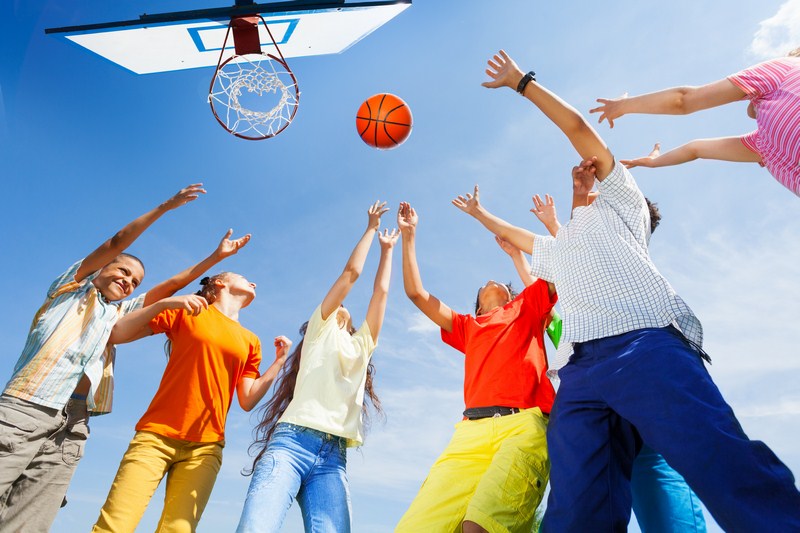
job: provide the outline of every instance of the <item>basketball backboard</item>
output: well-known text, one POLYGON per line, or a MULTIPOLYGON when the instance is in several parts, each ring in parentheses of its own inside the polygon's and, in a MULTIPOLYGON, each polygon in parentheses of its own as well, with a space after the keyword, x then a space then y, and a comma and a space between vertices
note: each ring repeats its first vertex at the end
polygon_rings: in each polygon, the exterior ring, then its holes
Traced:
MULTIPOLYGON (((47 29, 46 33, 61 36, 137 74, 144 74, 216 66, 218 61, 231 17, 258 13, 264 19, 285 58, 341 53, 409 7, 412 0, 362 2, 346 3, 341 1, 324 3, 299 0, 170 13, 155 15, 142 15, 136 20, 47 29)), ((265 53, 275 48, 263 25, 259 24, 259 35, 265 53)), ((233 53, 233 41, 225 45, 233 53)))

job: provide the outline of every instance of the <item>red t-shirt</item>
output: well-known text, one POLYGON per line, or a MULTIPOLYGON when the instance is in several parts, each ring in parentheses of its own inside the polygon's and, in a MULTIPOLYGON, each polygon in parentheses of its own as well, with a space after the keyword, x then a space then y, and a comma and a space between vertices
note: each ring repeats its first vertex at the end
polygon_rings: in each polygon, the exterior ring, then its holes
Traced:
POLYGON ((524 408, 539 407, 543 413, 549 413, 554 400, 555 392, 546 374, 548 367, 543 339, 545 321, 557 299, 557 295, 549 296, 547 283, 543 280, 537 280, 509 303, 477 317, 453 313, 453 332, 442 330, 441 335, 444 342, 465 354, 464 396, 466 408, 497 406, 524 408))
POLYGON ((242 377, 258 378, 261 358, 261 345, 258 337, 212 305, 195 317, 182 310, 164 310, 149 323, 153 333, 165 332, 172 342, 172 351, 159 387, 148 409, 136 426, 136 430, 153 432, 166 437, 194 442, 218 442, 223 440, 226 417, 231 404, 235 388, 242 377))

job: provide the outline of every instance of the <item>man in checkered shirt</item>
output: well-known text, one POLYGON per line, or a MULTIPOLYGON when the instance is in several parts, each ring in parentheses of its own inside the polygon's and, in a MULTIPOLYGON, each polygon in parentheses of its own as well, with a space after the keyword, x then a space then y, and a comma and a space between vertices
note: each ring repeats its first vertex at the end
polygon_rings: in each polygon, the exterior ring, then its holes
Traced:
POLYGON ((563 310, 565 346, 558 351, 564 360, 574 350, 559 373, 561 383, 551 415, 547 439, 551 457, 551 491, 543 524, 544 532, 626 531, 630 516, 630 467, 644 440, 687 480, 725 531, 800 531, 800 496, 790 470, 761 442, 749 440, 706 370, 702 360, 702 328, 697 318, 655 267, 649 257, 650 217, 646 201, 628 170, 616 163, 607 146, 583 117, 560 98, 535 82, 533 73, 524 74, 503 50, 488 62, 486 88, 511 87, 527 98, 562 130, 584 160, 573 172, 576 196, 585 197, 597 178, 598 194, 593 202, 575 207, 572 220, 560 229, 556 238, 539 236, 511 225, 483 209, 476 195, 467 195, 468 212, 499 237, 522 249, 532 250, 532 274, 555 283, 563 310))

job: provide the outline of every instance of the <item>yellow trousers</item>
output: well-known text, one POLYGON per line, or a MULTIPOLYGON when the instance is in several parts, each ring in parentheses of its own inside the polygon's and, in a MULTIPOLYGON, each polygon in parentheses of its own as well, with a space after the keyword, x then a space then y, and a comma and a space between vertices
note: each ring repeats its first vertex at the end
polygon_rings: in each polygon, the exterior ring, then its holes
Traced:
POLYGON ((198 443, 169 438, 149 432, 138 431, 132 440, 123 458, 99 518, 92 531, 97 532, 124 533, 134 531, 160 482, 166 475, 167 481, 164 507, 156 533, 187 533, 194 532, 209 498, 222 462, 222 450, 224 443, 198 443))
POLYGON ((434 464, 416 497, 396 528, 396 533, 424 532, 429 533, 460 533, 462 521, 473 521, 491 533, 522 532, 531 533, 535 511, 542 499, 549 476, 549 463, 546 441, 546 421, 538 407, 511 415, 472 421, 466 420, 456 424, 454 434, 448 446, 434 464))

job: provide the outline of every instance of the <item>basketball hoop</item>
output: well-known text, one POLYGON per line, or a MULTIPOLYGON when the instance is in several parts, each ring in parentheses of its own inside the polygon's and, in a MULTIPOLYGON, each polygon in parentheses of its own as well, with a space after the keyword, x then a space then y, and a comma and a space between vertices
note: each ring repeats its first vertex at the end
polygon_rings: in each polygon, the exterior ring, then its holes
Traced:
POLYGON ((296 78, 286 62, 267 24, 260 15, 241 17, 232 17, 224 41, 215 73, 210 85, 208 100, 215 118, 230 133, 240 138, 251 140, 261 140, 270 138, 280 133, 289 125, 296 114, 299 102, 299 91, 296 78), (258 23, 262 23, 274 46, 278 56, 261 52, 258 23), (222 60, 228 39, 232 31, 236 53, 226 60, 222 60))

